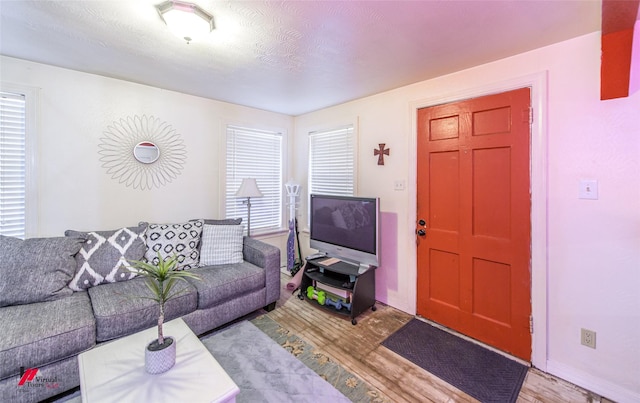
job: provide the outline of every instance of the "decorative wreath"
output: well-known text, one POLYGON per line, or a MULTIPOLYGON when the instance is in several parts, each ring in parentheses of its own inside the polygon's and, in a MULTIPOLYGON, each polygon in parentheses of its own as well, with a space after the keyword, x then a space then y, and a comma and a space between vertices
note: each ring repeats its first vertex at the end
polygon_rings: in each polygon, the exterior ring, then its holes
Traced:
POLYGON ((100 138, 99 151, 101 164, 113 178, 127 186, 144 190, 162 186, 172 181, 181 173, 186 157, 186 149, 180 136, 167 122, 161 122, 159 118, 136 115, 115 121, 103 132, 105 137, 100 138), (154 145, 158 148, 159 154, 153 162, 148 163, 139 161, 134 154, 134 149, 140 145, 150 146, 148 144, 154 145))

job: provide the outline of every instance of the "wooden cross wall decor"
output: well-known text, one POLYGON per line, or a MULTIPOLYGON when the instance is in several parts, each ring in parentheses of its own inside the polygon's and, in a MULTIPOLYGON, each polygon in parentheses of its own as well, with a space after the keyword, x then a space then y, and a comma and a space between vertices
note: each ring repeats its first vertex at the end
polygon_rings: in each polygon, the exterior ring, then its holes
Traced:
POLYGON ((378 160, 377 164, 380 165, 384 165, 384 155, 390 156, 390 150, 389 148, 385 148, 386 143, 379 143, 379 147, 378 149, 374 149, 374 156, 378 156, 378 160))

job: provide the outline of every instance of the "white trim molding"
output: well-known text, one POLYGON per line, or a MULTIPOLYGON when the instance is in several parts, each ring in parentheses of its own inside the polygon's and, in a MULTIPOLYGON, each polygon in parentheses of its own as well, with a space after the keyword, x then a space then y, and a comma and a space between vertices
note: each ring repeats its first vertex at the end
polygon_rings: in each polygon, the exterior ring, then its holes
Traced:
POLYGON ((556 361, 549 360, 547 364, 548 372, 562 379, 577 385, 588 385, 589 390, 614 401, 619 402, 640 402, 640 394, 632 390, 624 388, 618 385, 583 371, 556 361))
MULTIPOLYGON (((409 103, 409 111, 411 124, 410 149, 414 150, 410 155, 412 168, 409 173, 409 183, 417 184, 417 122, 416 118, 418 109, 527 87, 531 88, 531 103, 533 110, 533 120, 531 126, 531 154, 530 158, 531 182, 531 298, 534 329, 532 336, 532 352, 531 361, 533 365, 547 373, 548 311, 547 301, 548 283, 548 243, 547 236, 548 214, 547 200, 548 192, 548 164, 547 91, 548 71, 536 73, 486 85, 418 100, 409 103)), ((417 196, 416 186, 409 186, 410 209, 408 228, 414 228, 416 220, 417 196)), ((409 258, 414 268, 409 284, 417 285, 417 258, 414 248, 409 258)), ((417 290, 407 290, 407 294, 416 296, 417 290)))

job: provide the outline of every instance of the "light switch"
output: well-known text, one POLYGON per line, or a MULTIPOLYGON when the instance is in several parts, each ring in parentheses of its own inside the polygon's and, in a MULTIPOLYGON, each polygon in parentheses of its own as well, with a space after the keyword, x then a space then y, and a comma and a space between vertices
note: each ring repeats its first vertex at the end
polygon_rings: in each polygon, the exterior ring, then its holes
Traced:
POLYGON ((579 199, 587 199, 598 200, 598 180, 581 180, 579 186, 579 199))
POLYGON ((402 180, 396 180, 394 183, 394 190, 398 191, 402 191, 405 190, 405 182, 402 180))

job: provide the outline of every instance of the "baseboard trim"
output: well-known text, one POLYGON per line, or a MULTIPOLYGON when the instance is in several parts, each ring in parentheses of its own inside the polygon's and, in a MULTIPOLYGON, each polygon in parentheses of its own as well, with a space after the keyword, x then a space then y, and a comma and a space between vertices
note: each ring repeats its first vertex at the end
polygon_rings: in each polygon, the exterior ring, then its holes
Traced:
POLYGON ((611 382, 594 376, 588 373, 561 363, 547 360, 547 372, 555 376, 572 383, 606 398, 620 403, 631 402, 640 402, 640 393, 627 389, 611 382))

